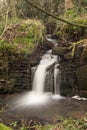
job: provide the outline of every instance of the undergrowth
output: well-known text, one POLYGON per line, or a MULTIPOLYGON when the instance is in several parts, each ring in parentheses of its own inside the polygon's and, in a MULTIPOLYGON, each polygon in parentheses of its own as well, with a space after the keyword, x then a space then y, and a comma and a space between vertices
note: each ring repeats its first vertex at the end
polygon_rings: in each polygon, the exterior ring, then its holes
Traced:
MULTIPOLYGON (((10 75, 11 65, 9 64, 15 64, 13 63, 17 62, 21 60, 25 60, 28 57, 32 55, 36 49, 39 43, 41 46, 43 42, 43 35, 45 31, 44 25, 38 20, 32 20, 28 19, 26 20, 14 19, 16 20, 12 19, 9 22, 8 20, 8 24, 5 31, 3 35, 0 39, 0 82, 0 91, 10 91, 12 90, 14 85, 16 81, 16 78, 11 78, 10 75)), ((0 37, 2 33, 4 28, 4 23, 3 21, 1 22, 0 20, 0 37)))
MULTIPOLYGON (((29 125, 31 124, 26 122, 26 121, 19 126, 21 127, 18 126, 17 121, 10 124, 10 127, 14 128, 12 129, 15 130, 13 129, 24 130, 86 130, 87 128, 87 115, 83 116, 83 117, 79 119, 74 119, 70 118, 66 119, 68 118, 58 117, 56 122, 58 122, 52 125, 50 124, 42 125, 39 123, 40 124, 34 123, 34 125, 29 125)), ((3 125, 3 128, 6 127, 2 124, 0 124, 0 130, 9 130, 11 129, 1 129, 3 125)))

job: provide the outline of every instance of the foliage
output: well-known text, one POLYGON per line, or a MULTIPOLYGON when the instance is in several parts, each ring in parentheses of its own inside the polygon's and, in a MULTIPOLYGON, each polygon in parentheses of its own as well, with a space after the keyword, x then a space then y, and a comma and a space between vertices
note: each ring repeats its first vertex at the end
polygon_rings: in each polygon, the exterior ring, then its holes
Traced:
POLYGON ((72 48, 72 56, 75 56, 75 52, 78 46, 82 44, 87 41, 87 39, 82 39, 84 40, 81 40, 77 42, 73 43, 72 48))
POLYGON ((81 130, 79 129, 84 130, 87 128, 87 122, 86 117, 84 118, 80 118, 82 119, 75 120, 71 118, 67 119, 63 118, 60 123, 58 123, 54 125, 49 125, 42 127, 41 126, 37 127, 37 130, 81 130))
MULTIPOLYGON (((56 24, 58 25, 57 30, 58 31, 55 31, 54 35, 55 34, 61 39, 62 38, 66 40, 67 41, 73 41, 71 42, 76 41, 83 39, 85 39, 87 36, 87 28, 85 28, 74 26, 69 25, 64 23, 59 23, 61 24, 56 24)), ((87 18, 84 16, 83 18, 77 17, 72 18, 72 20, 70 17, 70 19, 72 22, 73 23, 79 24, 80 26, 80 24, 87 25, 87 18)))
POLYGON ((0 52, 4 51, 3 52, 4 54, 9 53, 29 53, 30 50, 30 53, 32 49, 35 45, 36 47, 36 44, 42 42, 43 40, 44 27, 42 23, 40 21, 36 20, 31 20, 27 19, 29 20, 24 20, 21 22, 14 24, 13 23, 17 22, 15 21, 14 21, 10 24, 12 25, 9 25, 2 39, 1 41, 0 39, 0 52))
POLYGON ((18 124, 17 123, 17 122, 12 123, 11 126, 13 126, 15 128, 16 126, 16 128, 19 128, 19 130, 27 130, 31 129, 36 130, 86 130, 87 128, 87 115, 83 116, 82 118, 78 119, 66 118, 62 117, 58 117, 57 122, 56 124, 50 125, 52 124, 47 124, 43 126, 40 124, 35 123, 35 125, 31 126, 30 125, 28 126, 26 121, 25 126, 22 122, 22 126, 20 126, 20 129, 19 127, 19 126, 17 127, 18 124))
MULTIPOLYGON (((7 26, 15 24, 21 21, 23 19, 15 18, 16 19, 12 18, 10 19, 8 19, 7 26)), ((4 19, 0 21, 0 35, 1 35, 4 29, 5 23, 5 19, 4 19)))
POLYGON ((45 30, 44 26, 43 25, 39 20, 33 20, 27 19, 29 20, 24 20, 20 21, 19 19, 12 19, 12 21, 8 21, 8 24, 7 29, 4 34, 2 38, 0 40, 0 81, 1 79, 0 86, 0 90, 4 92, 10 92, 12 91, 14 86, 15 86, 17 74, 16 76, 15 73, 12 72, 10 72, 10 63, 13 64, 19 60, 23 60, 24 59, 28 56, 32 54, 37 45, 42 43, 43 41, 43 37, 45 30), (12 73, 15 75, 13 77, 12 73))
MULTIPOLYGON (((46 13, 45 15, 42 11, 42 13, 38 10, 30 5, 28 5, 25 1, 21 0, 22 1, 18 1, 18 4, 17 2, 16 6, 18 10, 19 11, 17 11, 19 16, 25 18, 27 17, 32 18, 40 19, 44 21, 45 22, 46 22, 50 19, 49 15, 48 17, 46 13)), ((64 7, 64 1, 62 0, 37 0, 37 2, 34 0, 31 1, 38 3, 36 4, 39 5, 43 8, 50 12, 52 12, 58 15, 63 12, 64 8, 63 5, 64 7), (62 9, 63 10, 60 9, 61 7, 62 9)))

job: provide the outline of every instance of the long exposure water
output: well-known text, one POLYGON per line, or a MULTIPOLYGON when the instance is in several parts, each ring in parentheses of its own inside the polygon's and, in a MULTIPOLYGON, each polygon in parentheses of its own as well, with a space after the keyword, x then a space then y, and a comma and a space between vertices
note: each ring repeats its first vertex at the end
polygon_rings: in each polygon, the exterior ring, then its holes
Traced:
MULTIPOLYGON (((8 97, 8 103, 10 107, 9 107, 8 111, 3 114, 2 117, 3 120, 7 121, 12 117, 14 118, 14 122, 18 117, 19 119, 21 114, 21 117, 26 118, 26 117, 31 119, 38 118, 44 120, 50 121, 51 120, 55 120, 53 119, 58 117, 56 116, 63 116, 68 117, 70 116, 74 118, 78 118, 85 114, 87 111, 87 101, 79 101, 70 97, 62 97, 60 94, 60 81, 61 83, 60 76, 60 72, 58 68, 59 64, 58 61, 58 57, 52 54, 51 50, 49 51, 47 51, 47 52, 42 58, 39 65, 35 67, 34 72, 34 74, 32 82, 32 91, 25 93, 15 95, 12 97, 8 97), (52 91, 51 90, 52 86, 54 88, 54 92, 52 91), (48 86, 48 91, 46 91, 46 89, 48 86)), ((12 122, 12 119, 11 121, 9 120, 9 122, 12 122)))

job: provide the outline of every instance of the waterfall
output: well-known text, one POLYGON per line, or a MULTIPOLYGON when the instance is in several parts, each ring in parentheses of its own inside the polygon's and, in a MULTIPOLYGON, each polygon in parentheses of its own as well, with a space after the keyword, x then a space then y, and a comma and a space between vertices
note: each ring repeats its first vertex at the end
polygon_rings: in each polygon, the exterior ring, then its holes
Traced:
POLYGON ((52 56, 52 51, 50 50, 51 51, 47 51, 47 52, 42 58, 39 65, 38 65, 34 75, 32 90, 34 92, 37 94, 43 94, 45 91, 45 87, 50 87, 49 89, 53 90, 52 89, 53 86, 54 88, 55 93, 54 91, 54 93, 59 95, 60 91, 59 93, 59 83, 58 83, 60 79, 58 79, 59 75, 59 69, 56 67, 59 65, 56 65, 58 60, 57 56, 53 55, 52 56), (53 71, 51 73, 51 71, 53 67, 53 71))
POLYGON ((37 68, 36 72, 35 73, 33 84, 33 91, 34 91, 39 94, 43 93, 44 89, 44 86, 46 74, 46 67, 43 65, 39 65, 37 68))
POLYGON ((55 90, 55 94, 60 95, 60 89, 61 77, 59 76, 61 76, 59 68, 58 69, 59 64, 56 64, 54 70, 54 84, 55 90))
POLYGON ((40 62, 39 65, 31 68, 32 73, 31 77, 32 81, 32 91, 30 91, 24 94, 25 95, 21 97, 16 104, 18 105, 16 106, 22 106, 20 107, 24 106, 24 107, 32 105, 42 105, 48 103, 52 100, 59 99, 57 100, 64 98, 60 96, 60 90, 59 92, 60 88, 59 90, 60 84, 60 72, 58 68, 59 64, 58 63, 58 57, 54 55, 52 55, 52 51, 50 50, 51 51, 47 51, 45 55, 42 56, 44 57, 42 57, 40 62))

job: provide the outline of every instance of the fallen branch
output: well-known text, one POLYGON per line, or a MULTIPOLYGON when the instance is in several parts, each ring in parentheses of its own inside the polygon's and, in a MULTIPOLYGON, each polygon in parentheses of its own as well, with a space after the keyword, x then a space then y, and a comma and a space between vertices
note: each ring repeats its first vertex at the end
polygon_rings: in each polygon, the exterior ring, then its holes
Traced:
POLYGON ((28 3, 26 4, 30 4, 41 11, 54 18, 65 23, 75 26, 85 28, 87 28, 87 25, 80 24, 72 23, 59 17, 58 17, 55 15, 49 12, 38 5, 34 2, 33 2, 30 0, 24 0, 28 3))

